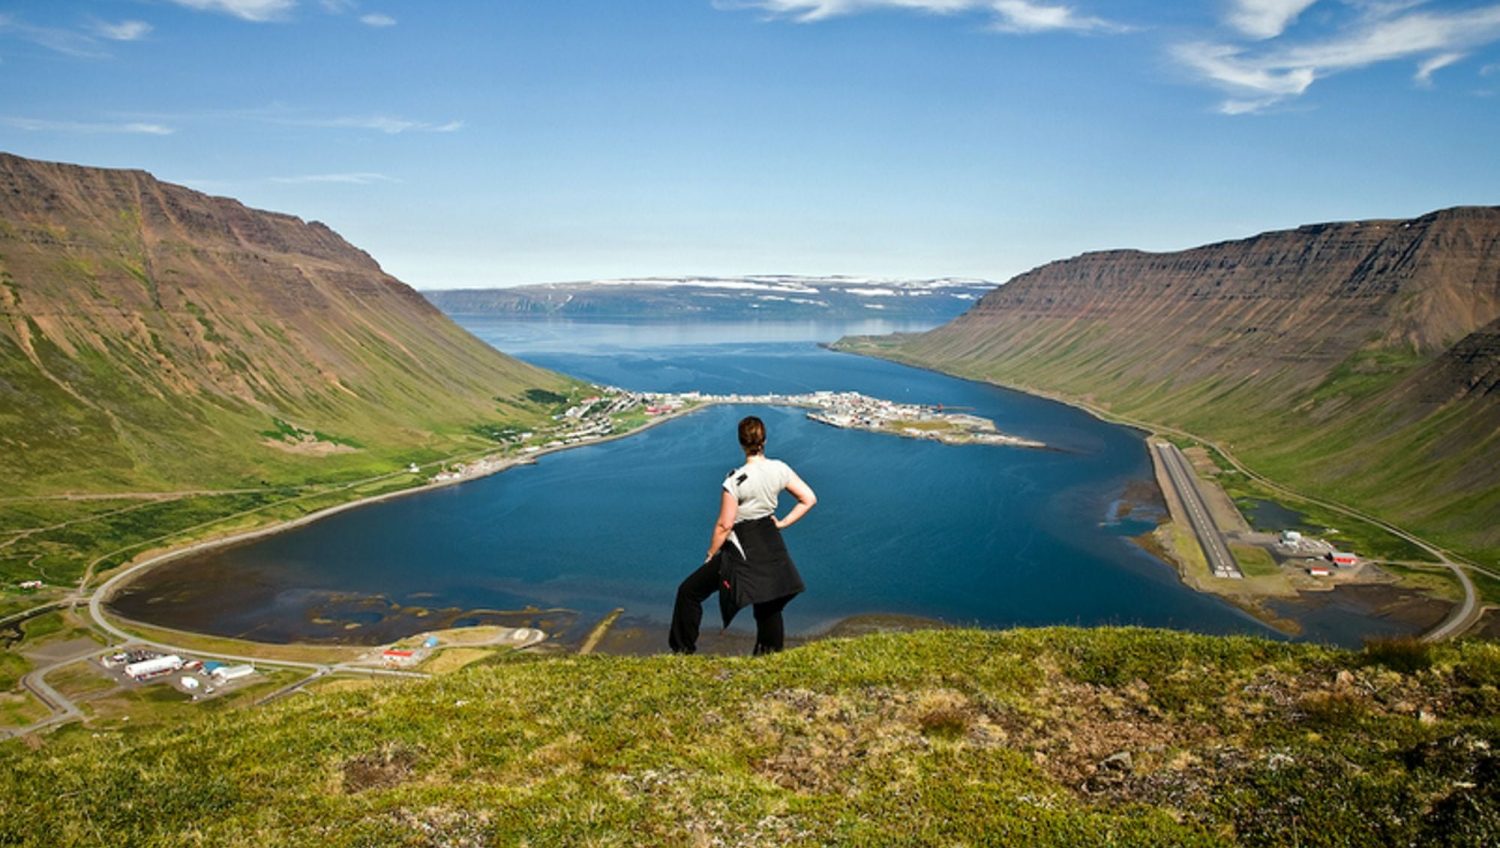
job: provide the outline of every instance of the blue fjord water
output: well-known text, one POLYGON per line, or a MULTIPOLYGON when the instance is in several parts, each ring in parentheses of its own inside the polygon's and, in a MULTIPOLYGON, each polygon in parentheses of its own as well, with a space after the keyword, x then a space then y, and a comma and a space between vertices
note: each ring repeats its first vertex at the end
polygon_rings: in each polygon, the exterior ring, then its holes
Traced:
MULTIPOLYGON (((905 614, 979 626, 1138 624, 1216 633, 1275 634, 1227 603, 1182 587, 1173 571, 1130 540, 1153 527, 1161 509, 1142 435, 1055 402, 886 362, 832 352, 816 344, 849 333, 909 329, 885 324, 749 323, 632 324, 467 317, 459 322, 491 344, 548 368, 629 389, 750 393, 850 390, 899 401, 962 407, 994 420, 1002 431, 1045 441, 1053 450, 947 445, 832 428, 808 420, 801 410, 748 406, 711 408, 620 440, 551 454, 498 475, 347 511, 303 528, 162 566, 120 595, 112 605, 124 615, 166 625, 273 641, 338 638, 376 642, 431 628, 430 610, 448 610, 447 622, 483 620, 465 611, 563 608, 587 622, 615 607, 664 630, 676 584, 702 561, 723 475, 740 462, 734 424, 745 414, 761 415, 769 430, 768 455, 788 461, 819 494, 819 506, 786 537, 809 588, 786 612, 789 632, 812 634, 847 616, 865 613, 905 614)), ((1308 637, 1348 643, 1371 628, 1351 615, 1311 621, 1308 637)))

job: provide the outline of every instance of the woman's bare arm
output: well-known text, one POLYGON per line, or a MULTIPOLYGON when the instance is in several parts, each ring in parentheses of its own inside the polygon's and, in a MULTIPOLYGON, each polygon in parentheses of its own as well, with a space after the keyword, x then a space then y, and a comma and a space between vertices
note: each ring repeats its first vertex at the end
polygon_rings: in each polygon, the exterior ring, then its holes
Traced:
POLYGON ((776 525, 780 530, 792 525, 802 518, 817 502, 816 496, 812 489, 793 472, 786 488, 798 501, 797 505, 789 512, 785 518, 776 520, 776 525))
POLYGON ((714 557, 720 549, 733 529, 738 507, 736 498, 727 491, 722 491, 720 512, 714 526, 705 562, 714 557))

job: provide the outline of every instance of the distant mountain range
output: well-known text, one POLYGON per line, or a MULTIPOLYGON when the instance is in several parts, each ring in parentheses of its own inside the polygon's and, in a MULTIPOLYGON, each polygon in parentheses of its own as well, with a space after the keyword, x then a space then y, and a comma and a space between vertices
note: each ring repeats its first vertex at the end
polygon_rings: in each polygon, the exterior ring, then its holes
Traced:
POLYGON ((1186 429, 1225 442, 1255 469, 1298 488, 1368 509, 1470 554, 1494 561, 1500 550, 1500 207, 1462 207, 1410 219, 1318 224, 1168 254, 1115 249, 1051 263, 1020 275, 986 296, 966 315, 926 334, 843 345, 963 375, 1082 398, 1131 417, 1186 429))
POLYGON ((945 321, 959 315, 995 286, 983 280, 949 278, 921 280, 766 275, 728 278, 683 277, 626 279, 532 285, 509 288, 437 290, 422 293, 448 314, 496 314, 542 316, 649 319, 849 319, 880 318, 945 321))
POLYGON ((532 420, 543 413, 526 399, 527 389, 569 386, 567 379, 505 356, 462 330, 416 293, 327 227, 161 182, 146 173, 40 162, 0 153, 0 472, 9 493, 183 488, 331 478, 411 459, 433 458, 475 441, 471 429, 503 420, 532 420))

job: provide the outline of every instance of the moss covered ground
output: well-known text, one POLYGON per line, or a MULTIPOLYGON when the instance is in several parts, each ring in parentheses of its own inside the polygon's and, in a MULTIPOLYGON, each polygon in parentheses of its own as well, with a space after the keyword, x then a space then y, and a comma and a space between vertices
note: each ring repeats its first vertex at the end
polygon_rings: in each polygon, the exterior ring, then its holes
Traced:
POLYGON ((1419 845, 1489 845, 1500 837, 1500 645, 1388 643, 1360 653, 1265 641, 1132 629, 933 631, 822 641, 772 657, 516 657, 423 682, 327 686, 262 708, 202 714, 151 728, 67 728, 27 747, 11 741, 0 748, 0 843, 23 845, 1419 845))

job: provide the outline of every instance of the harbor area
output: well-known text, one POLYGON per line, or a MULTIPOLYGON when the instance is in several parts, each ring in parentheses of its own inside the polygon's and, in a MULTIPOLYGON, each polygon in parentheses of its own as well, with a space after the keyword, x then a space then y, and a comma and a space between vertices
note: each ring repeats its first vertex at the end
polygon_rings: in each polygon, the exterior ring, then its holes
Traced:
MULTIPOLYGON (((930 440, 953 445, 986 445, 1038 449, 1049 447, 1043 442, 1001 432, 990 419, 938 405, 900 403, 851 391, 838 392, 826 390, 797 394, 712 394, 695 391, 674 393, 633 391, 613 386, 595 386, 590 395, 564 401, 548 426, 526 431, 505 431, 488 434, 498 443, 495 453, 466 462, 445 463, 428 481, 435 485, 449 484, 492 474, 553 451, 618 438, 642 428, 714 405, 752 405, 806 408, 808 419, 842 429, 859 429, 907 438, 930 440)), ((407 469, 412 473, 424 473, 418 465, 407 469)))

